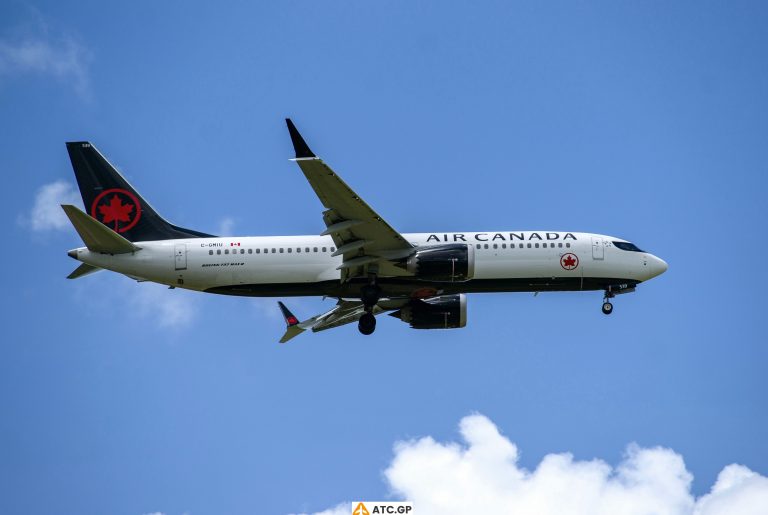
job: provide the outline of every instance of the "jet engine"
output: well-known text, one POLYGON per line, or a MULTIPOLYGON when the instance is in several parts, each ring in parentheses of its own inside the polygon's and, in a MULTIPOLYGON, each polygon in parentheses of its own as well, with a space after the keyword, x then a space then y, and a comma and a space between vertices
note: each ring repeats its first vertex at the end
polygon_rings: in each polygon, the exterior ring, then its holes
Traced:
POLYGON ((474 249, 471 245, 463 244, 450 244, 423 248, 417 250, 406 259, 405 269, 414 274, 416 278, 425 280, 436 281, 461 282, 469 280, 474 276, 474 249))
POLYGON ((434 297, 427 299, 413 299, 405 306, 389 315, 410 324, 413 329, 449 329, 465 327, 467 321, 466 304, 466 295, 460 294, 434 297))

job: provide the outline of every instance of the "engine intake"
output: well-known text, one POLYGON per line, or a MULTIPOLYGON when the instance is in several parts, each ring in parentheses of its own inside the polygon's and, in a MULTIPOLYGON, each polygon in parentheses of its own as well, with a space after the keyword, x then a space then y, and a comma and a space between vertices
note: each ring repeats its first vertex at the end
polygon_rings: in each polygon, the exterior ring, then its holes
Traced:
POLYGON ((395 317, 409 324, 413 329, 449 329, 465 327, 467 321, 466 304, 466 295, 462 294, 440 296, 424 300, 415 299, 399 310, 389 315, 395 317))
POLYGON ((474 276, 474 248, 466 244, 451 244, 419 249, 407 258, 405 269, 414 274, 416 278, 425 280, 438 281, 461 282, 469 280, 474 276))

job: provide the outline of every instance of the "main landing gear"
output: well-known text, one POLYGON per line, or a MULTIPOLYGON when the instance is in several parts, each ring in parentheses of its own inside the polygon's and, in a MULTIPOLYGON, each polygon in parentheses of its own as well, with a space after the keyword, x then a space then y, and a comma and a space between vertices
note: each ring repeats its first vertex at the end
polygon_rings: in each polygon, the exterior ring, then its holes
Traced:
POLYGON ((376 325, 376 320, 373 313, 373 309, 379 301, 381 296, 381 290, 376 281, 376 275, 371 275, 369 284, 362 287, 361 292, 361 300, 364 306, 365 312, 360 318, 358 324, 359 331, 364 335, 370 335, 375 331, 376 325))
POLYGON ((368 335, 372 334, 375 330, 376 325, 376 321, 375 316, 371 313, 367 312, 362 315, 358 322, 358 328, 360 332, 364 335, 368 335))
POLYGON ((613 309, 613 305, 609 300, 616 296, 611 290, 610 286, 609 288, 605 290, 605 295, 603 300, 602 309, 603 314, 608 315, 612 314, 613 309))

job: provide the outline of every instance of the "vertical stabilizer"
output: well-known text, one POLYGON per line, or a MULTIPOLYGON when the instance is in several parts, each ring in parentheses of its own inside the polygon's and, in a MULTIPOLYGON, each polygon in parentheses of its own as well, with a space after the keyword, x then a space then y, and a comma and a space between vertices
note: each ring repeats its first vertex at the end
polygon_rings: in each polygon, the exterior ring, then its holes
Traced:
POLYGON ((206 237, 211 235, 179 227, 171 224, 161 217, 122 176, 90 142, 67 142, 67 148, 87 214, 130 241, 146 241, 206 237))

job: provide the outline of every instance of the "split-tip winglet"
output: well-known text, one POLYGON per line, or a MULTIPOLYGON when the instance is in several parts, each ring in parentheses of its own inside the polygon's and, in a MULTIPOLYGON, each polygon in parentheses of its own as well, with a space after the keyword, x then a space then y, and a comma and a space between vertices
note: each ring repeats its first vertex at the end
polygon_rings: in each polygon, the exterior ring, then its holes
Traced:
POLYGON ((306 330, 299 325, 299 321, 282 302, 278 301, 279 306, 286 323, 286 331, 280 340, 280 343, 285 343, 306 330))
POLYGON ((290 118, 286 118, 286 122, 295 152, 295 159, 308 158, 315 158, 315 155, 308 146, 290 118))
POLYGON ((278 301, 278 304, 285 320, 287 327, 298 325, 299 321, 281 301, 278 301))

